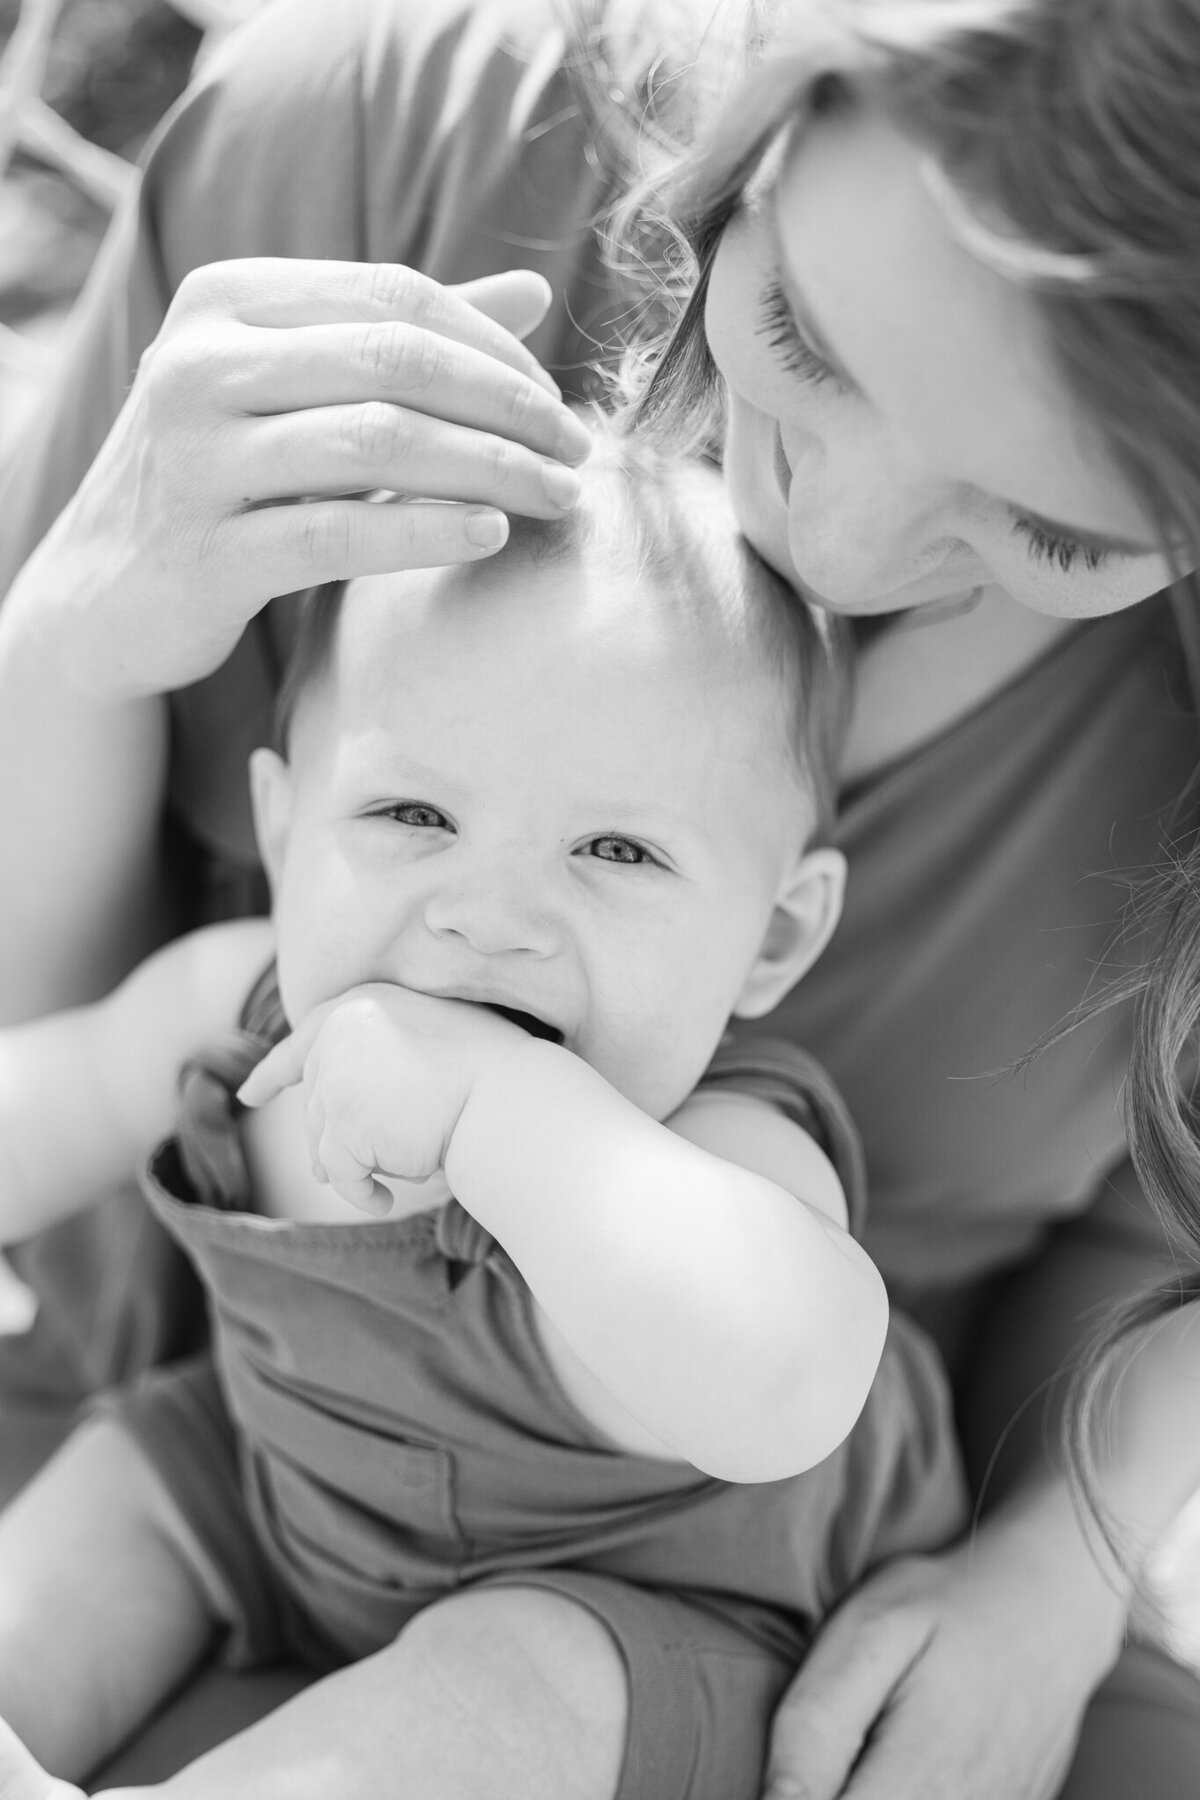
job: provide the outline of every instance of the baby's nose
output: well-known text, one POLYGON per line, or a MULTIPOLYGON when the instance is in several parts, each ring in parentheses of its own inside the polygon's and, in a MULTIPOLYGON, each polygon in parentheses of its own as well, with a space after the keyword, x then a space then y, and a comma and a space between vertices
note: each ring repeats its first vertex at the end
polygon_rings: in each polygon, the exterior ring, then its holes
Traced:
POLYGON ((510 872, 480 869, 443 883, 425 905, 425 923, 436 937, 459 940, 481 955, 494 956, 506 954, 549 956, 557 947, 558 933, 549 908, 533 881, 525 877, 514 879, 510 872))

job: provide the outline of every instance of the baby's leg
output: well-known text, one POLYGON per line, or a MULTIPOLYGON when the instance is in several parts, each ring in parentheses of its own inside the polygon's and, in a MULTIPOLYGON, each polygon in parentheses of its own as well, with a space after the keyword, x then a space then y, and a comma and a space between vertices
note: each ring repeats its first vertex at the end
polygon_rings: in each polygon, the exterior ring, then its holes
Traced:
POLYGON ((183 1528, 169 1495, 136 1444, 112 1421, 100 1418, 81 1427, 0 1517, 0 1714, 42 1764, 56 1775, 78 1778, 114 1749, 170 1692, 210 1645, 217 1623, 181 1548, 183 1528))
MULTIPOLYGON (((566 1569, 506 1576, 428 1607, 385 1650, 305 1690, 277 1711, 153 1790, 157 1800, 396 1800, 759 1800, 769 1719, 798 1662, 803 1640, 797 1622, 755 1603, 635 1587, 614 1578, 566 1569)), ((133 1791, 117 1790, 112 1800, 133 1800, 133 1791)))

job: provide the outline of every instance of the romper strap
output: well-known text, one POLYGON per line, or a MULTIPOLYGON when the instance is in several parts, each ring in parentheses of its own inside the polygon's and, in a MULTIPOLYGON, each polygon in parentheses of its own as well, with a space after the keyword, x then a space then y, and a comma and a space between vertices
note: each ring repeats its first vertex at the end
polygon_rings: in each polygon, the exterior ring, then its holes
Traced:
POLYGON ((766 1037, 744 1038, 727 1035, 720 1043, 700 1084, 700 1091, 723 1088, 751 1094, 774 1106, 809 1134, 828 1155, 845 1191, 850 1232, 860 1239, 865 1223, 867 1185, 865 1152, 846 1103, 827 1071, 811 1054, 785 1040, 766 1037))

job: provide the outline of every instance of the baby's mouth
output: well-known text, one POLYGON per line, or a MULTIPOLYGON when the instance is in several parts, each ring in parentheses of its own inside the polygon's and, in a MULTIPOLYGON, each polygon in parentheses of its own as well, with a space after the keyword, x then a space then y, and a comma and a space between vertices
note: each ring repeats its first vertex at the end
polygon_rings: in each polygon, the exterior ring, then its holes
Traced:
POLYGON ((564 1035, 562 1031, 545 1021, 530 1013, 497 1003, 486 1002, 487 1009, 510 1021, 532 1036, 561 1046, 564 1041, 564 1035))

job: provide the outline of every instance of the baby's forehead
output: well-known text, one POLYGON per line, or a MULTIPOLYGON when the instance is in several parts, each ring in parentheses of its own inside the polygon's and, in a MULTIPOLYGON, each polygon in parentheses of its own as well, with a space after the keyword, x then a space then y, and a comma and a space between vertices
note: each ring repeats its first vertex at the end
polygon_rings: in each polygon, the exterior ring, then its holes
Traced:
POLYGON ((479 662, 534 652, 548 666, 556 657, 646 665, 658 660, 707 684, 735 673, 746 686, 770 679, 769 659, 760 653, 761 625, 752 619, 743 594, 731 590, 720 602, 698 592, 681 571, 651 567, 644 559, 618 545, 539 548, 522 542, 483 564, 363 578, 348 584, 338 628, 338 665, 343 679, 373 682, 418 663, 433 663, 448 679, 457 668, 466 680, 479 662))

